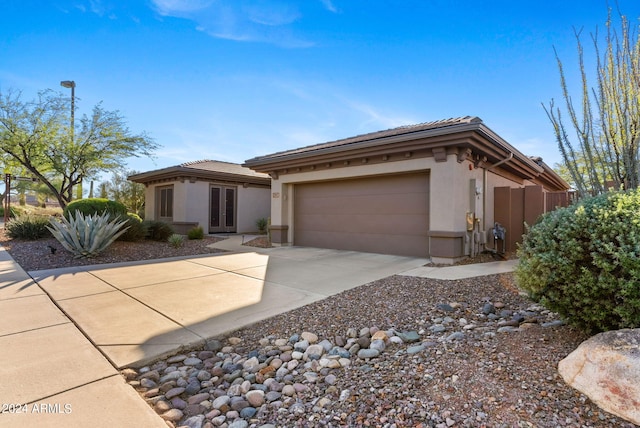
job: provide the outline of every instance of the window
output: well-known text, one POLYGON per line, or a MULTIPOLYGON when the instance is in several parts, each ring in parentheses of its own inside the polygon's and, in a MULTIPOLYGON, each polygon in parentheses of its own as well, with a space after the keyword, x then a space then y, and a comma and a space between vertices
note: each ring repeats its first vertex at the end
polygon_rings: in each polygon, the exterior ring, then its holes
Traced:
POLYGON ((159 187, 157 190, 157 212, 159 220, 171 220, 173 216, 173 186, 167 186, 165 187, 159 187))

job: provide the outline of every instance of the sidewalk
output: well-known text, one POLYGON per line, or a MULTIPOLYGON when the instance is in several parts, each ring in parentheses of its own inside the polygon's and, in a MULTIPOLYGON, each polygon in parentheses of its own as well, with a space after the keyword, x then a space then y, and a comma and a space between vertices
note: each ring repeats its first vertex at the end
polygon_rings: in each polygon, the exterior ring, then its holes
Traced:
POLYGON ((130 426, 166 428, 166 425, 124 380, 118 372, 96 348, 59 309, 46 294, 0 246, 0 391, 0 426, 23 427, 102 427, 106 428, 130 426))
POLYGON ((5 407, 0 410, 0 426, 25 427, 109 427, 130 426, 166 428, 166 424, 124 380, 116 369, 157 358, 178 349, 363 284, 395 274, 442 279, 457 279, 511 271, 515 265, 514 261, 439 268, 425 266, 427 259, 299 247, 256 248, 241 245, 254 237, 240 235, 212 244, 228 253, 171 260, 93 266, 32 272, 33 280, 0 245, 0 401, 5 407))
POLYGON ((512 272, 518 264, 517 260, 502 261, 453 266, 447 267, 435 267, 423 266, 401 273, 401 275, 446 280, 455 280, 475 277, 496 274, 512 272))

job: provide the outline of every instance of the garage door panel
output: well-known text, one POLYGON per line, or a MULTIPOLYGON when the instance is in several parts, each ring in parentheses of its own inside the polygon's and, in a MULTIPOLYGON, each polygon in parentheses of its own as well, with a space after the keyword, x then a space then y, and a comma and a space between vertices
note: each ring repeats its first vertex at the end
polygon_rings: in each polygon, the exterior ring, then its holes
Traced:
POLYGON ((428 256, 429 180, 428 172, 409 174, 400 174, 347 180, 300 184, 296 185, 294 191, 294 244, 299 245, 425 257, 428 256))
POLYGON ((423 237, 412 235, 408 235, 404 238, 402 246, 393 251, 389 251, 394 248, 388 244, 391 240, 396 239, 395 235, 374 234, 376 235, 351 234, 347 232, 309 232, 308 238, 316 244, 312 246, 323 248, 336 248, 336 243, 345 241, 345 245, 338 249, 346 250, 398 255, 416 257, 427 257, 425 250, 425 243, 423 237))
MULTIPOLYGON (((368 195, 394 194, 401 188, 403 192, 423 193, 426 185, 428 185, 428 175, 425 174, 420 177, 412 175, 416 179, 411 182, 407 180, 405 175, 394 175, 339 181, 340 185, 339 194, 351 196, 368 195), (362 184, 366 182, 366 186, 362 184)), ((307 192, 315 197, 334 197, 336 193, 335 185, 338 181, 329 181, 325 182, 309 183, 300 185, 299 192, 307 192)))
POLYGON ((343 196, 315 198, 308 198, 297 214, 311 214, 321 212, 340 212, 344 214, 366 214, 370 213, 383 214, 408 213, 419 213, 427 215, 428 200, 425 194, 413 193, 404 193, 400 194, 368 195, 343 196))
POLYGON ((296 228, 304 229, 305 235, 308 231, 323 232, 358 233, 367 234, 384 234, 385 230, 380 228, 381 223, 388 224, 393 223, 392 235, 402 235, 425 234, 428 229, 418 230, 413 226, 421 220, 421 216, 415 215, 397 215, 391 216, 364 214, 356 215, 321 215, 307 215, 299 219, 296 228))

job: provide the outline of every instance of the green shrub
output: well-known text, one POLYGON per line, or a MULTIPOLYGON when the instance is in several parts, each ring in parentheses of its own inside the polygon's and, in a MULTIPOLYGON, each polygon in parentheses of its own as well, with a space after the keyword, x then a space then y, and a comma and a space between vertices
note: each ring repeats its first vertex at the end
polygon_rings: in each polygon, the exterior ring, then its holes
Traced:
POLYGON ((31 240, 35 240, 52 236, 47 226, 49 225, 49 216, 44 216, 24 214, 10 221, 5 226, 9 237, 31 240))
POLYGON ((179 234, 178 234, 173 233, 167 240, 172 247, 177 248, 181 247, 183 245, 184 241, 184 236, 179 234))
POLYGON ((519 286, 548 308, 559 313, 570 323, 590 333, 626 328, 640 327, 640 190, 624 192, 613 192, 584 200, 575 205, 546 214, 528 232, 518 250, 519 263, 515 272, 519 286))
POLYGON ((266 218, 259 218, 256 222, 256 226, 257 226, 260 233, 265 233, 267 228, 268 222, 266 218))
POLYGON ((189 240, 196 240, 196 239, 200 240, 204 238, 204 231, 202 227, 200 226, 199 226, 191 228, 187 233, 187 236, 189 240))
POLYGON ((159 221, 151 220, 146 220, 142 222, 147 231, 146 238, 157 241, 167 241, 170 236, 175 232, 172 226, 168 223, 159 221))
POLYGON ((129 228, 117 239, 120 241, 125 241, 132 242, 141 241, 145 239, 147 235, 147 231, 146 226, 138 215, 133 213, 128 213, 126 225, 129 228))
MULTIPOLYGON (((17 216, 15 208, 12 206, 9 211, 9 216, 10 218, 14 218, 17 216)), ((1 208, 0 206, 0 218, 4 219, 4 215, 5 209, 3 205, 1 208)))
POLYGON ((77 212, 75 216, 71 214, 69 219, 63 217, 60 219, 51 219, 49 229, 54 237, 61 243, 64 248, 73 253, 75 258, 90 258, 95 256, 104 250, 116 240, 119 236, 125 232, 125 226, 126 220, 121 220, 117 217, 111 221, 111 215, 108 213, 90 215, 85 217, 81 212, 77 212))
POLYGON ((127 209, 125 205, 119 202, 106 199, 107 198, 87 198, 85 199, 81 199, 70 202, 63 210, 63 215, 66 219, 70 219, 69 214, 74 214, 75 216, 76 211, 80 211, 85 217, 95 214, 102 214, 106 212, 110 214, 111 218, 115 218, 117 216, 124 218, 127 216, 127 209))

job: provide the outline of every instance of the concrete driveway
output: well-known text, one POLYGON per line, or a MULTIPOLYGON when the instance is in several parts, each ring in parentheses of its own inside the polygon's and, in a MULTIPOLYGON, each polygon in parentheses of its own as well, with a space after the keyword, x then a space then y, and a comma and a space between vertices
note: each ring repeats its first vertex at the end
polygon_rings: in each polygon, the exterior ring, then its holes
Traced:
POLYGON ((312 248, 294 247, 258 249, 239 245, 241 237, 233 237, 219 244, 224 248, 241 252, 183 259, 37 271, 29 273, 63 311, 115 367, 140 366, 183 347, 198 345, 208 338, 220 335, 368 282, 413 269, 427 263, 426 259, 312 248))

